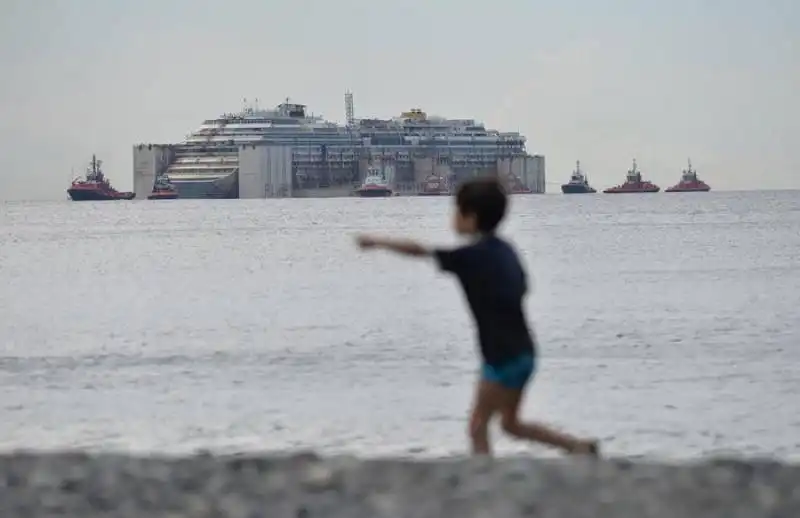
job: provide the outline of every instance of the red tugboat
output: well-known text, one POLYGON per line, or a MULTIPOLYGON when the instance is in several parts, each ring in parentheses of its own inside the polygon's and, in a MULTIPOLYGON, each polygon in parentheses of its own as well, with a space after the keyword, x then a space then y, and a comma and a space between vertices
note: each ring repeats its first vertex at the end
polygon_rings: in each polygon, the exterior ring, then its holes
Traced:
POLYGON ((682 176, 679 183, 666 189, 665 192, 707 192, 711 190, 710 186, 698 178, 696 171, 692 169, 691 160, 688 160, 688 168, 682 171, 682 176))
POLYGON ((531 194, 533 191, 523 183, 519 176, 515 175, 512 173, 508 173, 506 180, 506 184, 509 194, 531 194))
POLYGON ((376 168, 370 168, 366 177, 363 183, 355 192, 356 195, 360 197, 390 197, 393 195, 393 191, 376 168))
POLYGON ((67 190, 68 194, 73 201, 95 201, 118 200, 131 200, 135 197, 135 193, 131 192, 120 192, 113 188, 108 180, 104 175, 101 169, 102 161, 96 159, 96 155, 93 155, 91 164, 88 168, 84 179, 75 179, 67 190))
POLYGON ((167 175, 159 175, 156 179, 153 189, 150 195, 148 195, 148 200, 171 200, 178 199, 179 195, 177 188, 172 183, 167 175))
POLYGON ((634 158, 632 169, 628 170, 625 182, 621 185, 608 188, 603 191, 605 193, 656 193, 660 191, 660 187, 649 181, 642 180, 641 172, 638 170, 636 161, 634 158))
POLYGON ((421 191, 417 193, 420 196, 446 196, 451 194, 447 180, 443 177, 432 174, 426 178, 421 191))

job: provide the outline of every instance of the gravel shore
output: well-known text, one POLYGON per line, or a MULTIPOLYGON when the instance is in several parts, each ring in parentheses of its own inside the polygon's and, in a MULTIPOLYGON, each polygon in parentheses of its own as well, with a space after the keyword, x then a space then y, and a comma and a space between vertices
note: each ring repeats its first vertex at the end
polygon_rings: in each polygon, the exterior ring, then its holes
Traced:
POLYGON ((639 518, 711 517, 728 518, 795 518, 800 516, 800 467, 768 461, 711 460, 681 465, 583 459, 539 460, 529 458, 418 460, 389 459, 364 460, 348 457, 318 457, 312 453, 291 455, 255 454, 233 456, 143 457, 108 454, 62 453, 9 453, 0 456, 0 516, 27 518, 66 516, 82 517, 182 517, 291 518, 338 517, 346 518, 411 517, 495 518, 514 517, 580 518, 587 517, 639 518))

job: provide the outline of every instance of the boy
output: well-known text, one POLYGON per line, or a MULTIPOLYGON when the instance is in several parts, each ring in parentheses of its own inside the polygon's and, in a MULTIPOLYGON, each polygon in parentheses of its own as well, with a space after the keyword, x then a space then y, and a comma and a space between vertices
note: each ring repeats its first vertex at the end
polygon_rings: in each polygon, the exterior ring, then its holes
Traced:
POLYGON ((477 325, 480 348, 483 364, 470 420, 469 431, 473 454, 491 455, 488 434, 488 424, 499 413, 503 430, 514 437, 543 443, 560 448, 570 453, 598 455, 597 441, 579 439, 553 430, 541 424, 520 422, 519 411, 524 390, 535 369, 536 348, 525 318, 522 305, 527 289, 526 275, 515 252, 506 242, 495 235, 495 230, 506 214, 507 197, 501 184, 496 179, 484 178, 465 182, 457 191, 453 227, 458 234, 470 236, 472 243, 452 250, 430 250, 414 242, 359 235, 358 244, 363 249, 381 248, 404 255, 420 257, 433 256, 442 270, 455 274, 460 282, 477 325))

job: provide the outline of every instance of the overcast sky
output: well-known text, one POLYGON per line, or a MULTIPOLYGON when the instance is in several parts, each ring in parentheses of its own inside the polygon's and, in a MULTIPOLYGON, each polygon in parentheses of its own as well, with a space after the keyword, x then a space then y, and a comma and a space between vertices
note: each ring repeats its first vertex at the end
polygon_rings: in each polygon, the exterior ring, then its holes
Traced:
POLYGON ((259 98, 262 105, 275 105, 287 97, 332 120, 344 121, 343 91, 353 90, 357 117, 390 117, 414 106, 442 116, 477 118, 498 129, 522 131, 528 138, 529 151, 546 155, 549 190, 567 179, 577 158, 598 188, 621 182, 635 156, 645 176, 664 187, 676 182, 689 156, 702 177, 716 189, 800 188, 800 2, 796 0, 501 0, 486 2, 445 0, 0 0, 0 199, 63 199, 73 171, 81 172, 93 153, 105 160, 107 174, 118 189, 132 187, 132 144, 140 142, 177 143, 207 118, 242 108, 242 98, 259 98))

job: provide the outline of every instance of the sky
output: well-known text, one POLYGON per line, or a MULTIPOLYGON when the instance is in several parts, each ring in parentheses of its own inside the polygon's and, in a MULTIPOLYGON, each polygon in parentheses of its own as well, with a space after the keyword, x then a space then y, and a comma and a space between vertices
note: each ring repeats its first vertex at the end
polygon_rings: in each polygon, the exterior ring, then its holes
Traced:
POLYGON ((676 182, 688 159, 714 190, 800 189, 800 97, 800 0, 507 0, 476 2, 448 0, 214 0, 0 0, 0 200, 66 199, 65 187, 96 153, 105 163, 105 172, 119 190, 132 187, 132 146, 136 143, 177 143, 206 119, 242 108, 242 98, 257 99, 266 108, 288 98, 331 120, 344 121, 344 91, 353 91, 356 117, 390 117, 415 106, 440 116, 479 119, 494 128, 524 133, 530 153, 546 155, 549 192, 568 179, 577 159, 597 188, 620 183, 635 157, 645 177, 664 187, 676 182))

